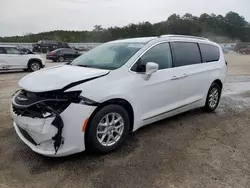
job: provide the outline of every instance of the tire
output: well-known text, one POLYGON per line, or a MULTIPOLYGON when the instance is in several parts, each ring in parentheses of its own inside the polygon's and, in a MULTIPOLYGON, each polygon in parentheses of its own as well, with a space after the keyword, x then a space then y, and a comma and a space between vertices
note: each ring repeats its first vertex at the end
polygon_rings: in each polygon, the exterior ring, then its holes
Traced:
POLYGON ((29 71, 33 72, 41 69, 41 63, 38 61, 33 61, 29 63, 29 71))
POLYGON ((210 112, 214 111, 217 108, 220 101, 221 93, 221 89, 222 89, 219 84, 215 83, 212 83, 212 84, 209 89, 207 96, 206 101, 204 108, 205 111, 210 112))
POLYGON ((58 60, 60 61, 58 62, 64 62, 64 57, 62 56, 60 56, 58 60))
POLYGON ((117 149, 123 145, 124 141, 126 141, 128 135, 129 129, 129 117, 127 112, 122 106, 114 104, 113 104, 106 106, 99 110, 94 116, 91 121, 88 125, 86 139, 86 149, 95 153, 99 153, 103 154, 108 153, 117 149), (116 123, 112 126, 108 126, 106 125, 107 121, 107 115, 109 120, 111 123, 112 121, 112 117, 113 113, 115 118, 116 123), (110 136, 110 142, 107 141, 110 136), (99 135, 96 131, 100 131, 99 135), (101 143, 102 138, 103 139, 103 143, 101 143), (113 140, 111 136, 111 135, 113 135, 113 140), (123 123, 123 129, 122 126, 122 121, 123 123), (118 122, 119 118, 121 118, 120 121, 119 120, 118 122))
POLYGON ((28 68, 24 68, 26 69, 24 69, 22 70, 26 72, 30 70, 28 68))

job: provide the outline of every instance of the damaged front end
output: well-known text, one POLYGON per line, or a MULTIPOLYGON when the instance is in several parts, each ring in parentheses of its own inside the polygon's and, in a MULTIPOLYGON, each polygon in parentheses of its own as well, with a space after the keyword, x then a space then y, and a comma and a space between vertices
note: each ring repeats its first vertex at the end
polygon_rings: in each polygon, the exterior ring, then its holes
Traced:
POLYGON ((81 91, 65 92, 61 90, 35 93, 33 92, 22 90, 20 90, 14 94, 12 102, 12 113, 14 121, 23 137, 24 137, 31 143, 36 146, 42 145, 46 140, 52 140, 55 153, 56 154, 60 146, 64 144, 64 139, 62 134, 64 123, 60 114, 73 102, 78 103, 82 100, 79 97, 81 91), (54 128, 50 127, 53 126, 54 128))

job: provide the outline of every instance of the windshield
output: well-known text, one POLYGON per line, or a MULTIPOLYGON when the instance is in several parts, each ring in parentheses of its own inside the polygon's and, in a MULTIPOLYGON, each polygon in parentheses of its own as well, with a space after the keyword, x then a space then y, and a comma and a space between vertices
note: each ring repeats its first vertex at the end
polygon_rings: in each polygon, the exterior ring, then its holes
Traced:
POLYGON ((136 52, 144 46, 144 43, 106 43, 104 44, 99 46, 75 59, 71 64, 71 65, 87 67, 103 69, 113 70, 118 68, 125 64, 136 52))

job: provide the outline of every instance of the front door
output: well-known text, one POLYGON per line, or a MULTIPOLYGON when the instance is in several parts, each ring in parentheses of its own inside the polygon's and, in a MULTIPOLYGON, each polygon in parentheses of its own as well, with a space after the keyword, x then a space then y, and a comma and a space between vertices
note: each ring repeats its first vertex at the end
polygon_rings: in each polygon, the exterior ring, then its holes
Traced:
POLYGON ((22 54, 22 52, 16 48, 14 47, 5 47, 6 53, 6 67, 9 69, 13 69, 26 68, 27 66, 27 58, 25 54, 22 54))
POLYGON ((141 119, 140 125, 147 124, 156 120, 161 119, 171 111, 179 107, 180 103, 180 99, 182 80, 180 79, 176 79, 179 74, 178 68, 173 68, 173 62, 169 43, 165 42, 157 45, 149 49, 138 61, 131 69, 133 75, 132 78, 136 84, 133 98, 135 99, 136 107, 135 111, 139 114, 137 114, 141 119), (159 64, 159 70, 153 74, 151 76, 148 80, 145 77, 145 67, 147 62, 153 62, 159 64))

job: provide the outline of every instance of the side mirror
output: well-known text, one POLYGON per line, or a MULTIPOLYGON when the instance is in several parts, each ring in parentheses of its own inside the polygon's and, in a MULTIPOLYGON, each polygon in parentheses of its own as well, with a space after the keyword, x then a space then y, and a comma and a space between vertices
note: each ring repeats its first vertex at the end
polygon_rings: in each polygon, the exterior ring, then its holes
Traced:
POLYGON ((151 76, 152 74, 156 72, 159 68, 159 65, 153 62, 148 62, 146 65, 146 70, 145 74, 146 76, 146 80, 148 80, 151 76))
POLYGON ((159 65, 153 62, 148 62, 146 65, 146 72, 144 72, 148 75, 151 75, 156 72, 159 68, 159 65))

